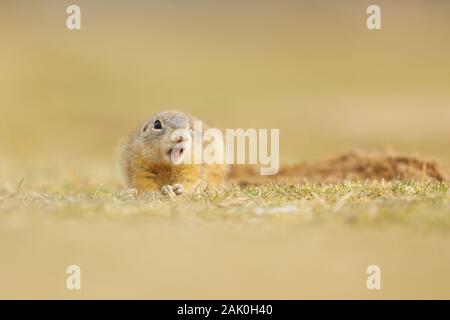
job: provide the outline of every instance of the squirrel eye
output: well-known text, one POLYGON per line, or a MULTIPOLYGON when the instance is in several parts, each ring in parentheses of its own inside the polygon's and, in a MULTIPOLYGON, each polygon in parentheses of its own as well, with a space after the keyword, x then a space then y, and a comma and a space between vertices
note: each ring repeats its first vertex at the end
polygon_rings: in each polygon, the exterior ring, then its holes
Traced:
POLYGON ((154 124, 153 128, 156 129, 162 129, 162 126, 160 121, 158 120, 157 119, 154 123, 154 124))

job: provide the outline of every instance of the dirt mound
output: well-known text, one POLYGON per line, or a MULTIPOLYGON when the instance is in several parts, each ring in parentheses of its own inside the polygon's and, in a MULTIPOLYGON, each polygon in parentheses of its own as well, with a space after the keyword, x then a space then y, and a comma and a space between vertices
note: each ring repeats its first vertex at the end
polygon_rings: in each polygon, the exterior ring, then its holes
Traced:
POLYGON ((258 167, 252 166, 242 166, 236 165, 232 167, 230 177, 234 183, 241 185, 246 185, 266 183, 269 181, 280 183, 298 183, 306 181, 322 183, 333 183, 345 180, 355 181, 356 180, 408 180, 413 179, 421 181, 426 180, 449 181, 449 176, 444 168, 434 161, 428 161, 411 156, 399 154, 391 151, 387 152, 383 152, 369 153, 361 151, 350 151, 339 156, 325 160, 312 164, 303 163, 294 165, 282 166, 277 174, 273 176, 260 176, 258 167))

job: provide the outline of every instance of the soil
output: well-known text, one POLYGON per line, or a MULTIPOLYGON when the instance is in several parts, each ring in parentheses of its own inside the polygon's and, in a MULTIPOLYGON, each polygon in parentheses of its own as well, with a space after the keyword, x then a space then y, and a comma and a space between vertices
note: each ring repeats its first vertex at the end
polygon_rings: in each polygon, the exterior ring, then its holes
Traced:
POLYGON ((282 166, 277 174, 272 176, 260 176, 258 167, 245 165, 234 165, 231 170, 230 177, 233 183, 243 186, 248 185, 261 184, 269 182, 284 183, 300 183, 308 181, 315 183, 334 183, 346 180, 354 181, 361 180, 383 180, 387 181, 398 180, 408 181, 413 179, 420 181, 432 180, 439 181, 449 181, 450 177, 445 168, 434 161, 421 159, 414 156, 406 155, 391 151, 369 153, 357 150, 353 150, 332 158, 316 162, 312 164, 304 163, 282 166))

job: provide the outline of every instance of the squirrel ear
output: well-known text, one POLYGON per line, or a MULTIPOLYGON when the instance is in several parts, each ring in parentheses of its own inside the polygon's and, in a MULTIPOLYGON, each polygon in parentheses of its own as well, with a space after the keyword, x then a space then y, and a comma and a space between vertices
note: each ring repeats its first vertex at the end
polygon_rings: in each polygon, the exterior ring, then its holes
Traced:
POLYGON ((146 123, 142 128, 142 133, 145 133, 147 131, 149 124, 150 123, 146 123))

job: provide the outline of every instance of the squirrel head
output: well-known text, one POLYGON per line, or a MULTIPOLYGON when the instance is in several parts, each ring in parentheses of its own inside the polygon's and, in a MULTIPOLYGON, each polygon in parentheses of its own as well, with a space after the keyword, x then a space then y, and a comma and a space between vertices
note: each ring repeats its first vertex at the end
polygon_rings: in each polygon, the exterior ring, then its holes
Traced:
POLYGON ((176 165, 182 163, 188 151, 191 151, 192 145, 192 130, 189 117, 184 113, 176 111, 166 111, 157 114, 152 117, 145 123, 141 126, 139 134, 141 139, 139 139, 141 148, 143 155, 147 157, 156 163, 172 165, 176 165))

